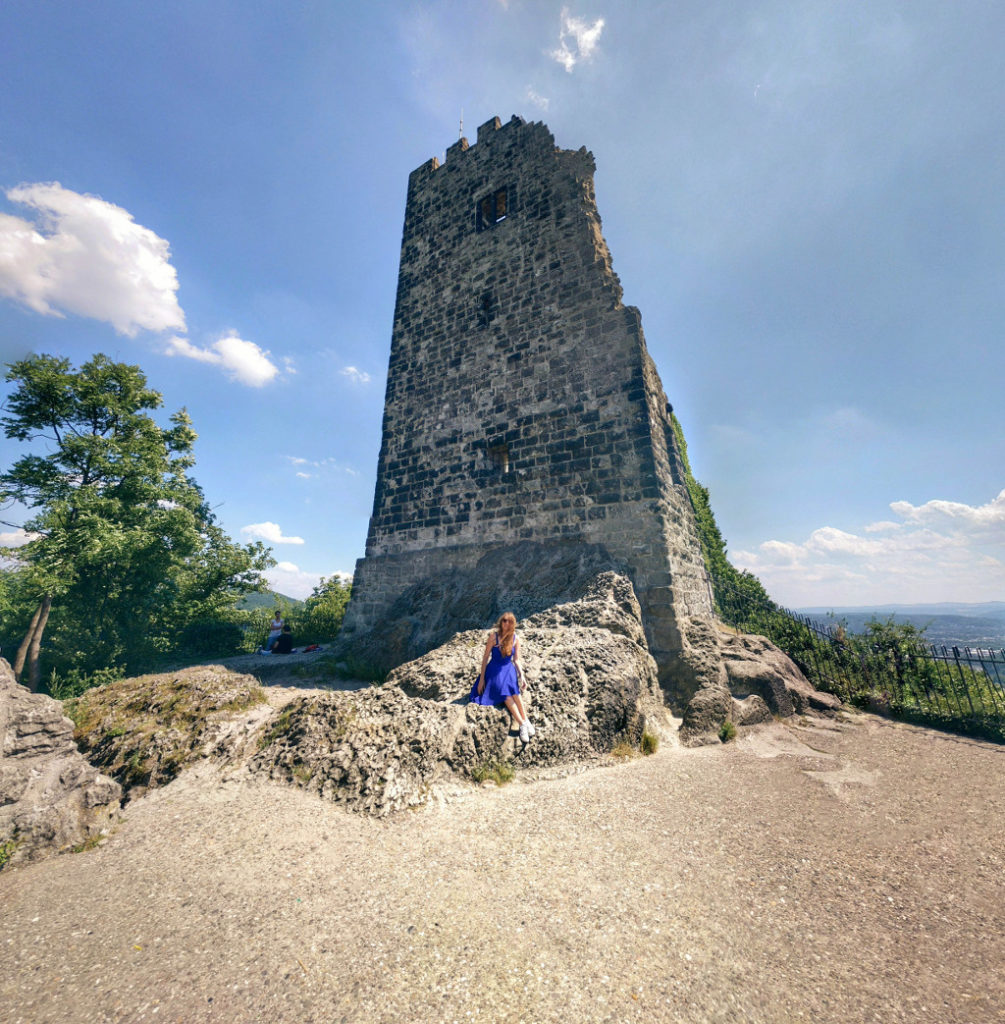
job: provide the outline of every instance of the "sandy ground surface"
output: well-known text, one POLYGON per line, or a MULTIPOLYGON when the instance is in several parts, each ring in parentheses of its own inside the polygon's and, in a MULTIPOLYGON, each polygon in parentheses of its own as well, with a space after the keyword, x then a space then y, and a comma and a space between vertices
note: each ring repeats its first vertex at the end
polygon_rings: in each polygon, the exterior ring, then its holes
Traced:
POLYGON ((202 767, 129 805, 123 823, 102 847, 0 874, 0 1019, 11 1024, 114 1021, 241 1022, 654 1022, 1005 1022, 1005 771, 1005 748, 858 715, 847 722, 774 724, 726 746, 689 751, 666 746, 652 758, 494 789, 472 787, 385 822, 355 816, 279 784, 202 767))

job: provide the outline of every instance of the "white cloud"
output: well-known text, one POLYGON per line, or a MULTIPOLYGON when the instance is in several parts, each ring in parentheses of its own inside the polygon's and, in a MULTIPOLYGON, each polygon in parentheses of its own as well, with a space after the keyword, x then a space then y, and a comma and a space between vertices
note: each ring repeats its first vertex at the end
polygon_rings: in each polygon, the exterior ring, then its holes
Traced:
POLYGON ((94 196, 76 193, 55 182, 23 185, 6 191, 7 199, 35 211, 35 221, 0 213, 0 294, 44 315, 59 316, 70 313, 111 324, 118 333, 134 338, 138 331, 185 330, 185 317, 177 301, 178 279, 170 260, 169 243, 135 221, 127 210, 94 196))
POLYGON ((875 523, 869 524, 864 527, 865 533, 887 532, 893 530, 898 530, 902 528, 902 524, 890 521, 880 521, 875 523))
POLYGON ((168 342, 165 354, 181 356, 221 367, 231 379, 252 387, 262 387, 279 373, 278 367, 269 360, 270 353, 261 349, 257 344, 240 338, 232 331, 215 341, 209 348, 201 348, 193 344, 186 338, 174 336, 168 342))
POLYGON ((602 17, 590 24, 569 14, 569 7, 563 7, 561 14, 561 24, 558 47, 547 54, 571 73, 578 61, 590 59, 597 48, 605 22, 602 17))
POLYGON ((41 535, 28 532, 20 528, 18 528, 13 531, 6 531, 0 532, 0 548, 18 548, 27 544, 41 535))
POLYGON ((372 378, 368 373, 359 370, 353 366, 346 366, 340 371, 342 375, 350 379, 351 383, 363 385, 370 382, 372 378))
POLYGON ((989 533, 1005 542, 1005 488, 992 501, 984 505, 975 507, 952 501, 932 500, 921 506, 914 506, 905 501, 893 502, 890 507, 894 513, 903 517, 908 523, 915 524, 925 523, 946 526, 951 524, 958 528, 973 529, 989 533))
POLYGON ((276 523, 268 521, 241 527, 241 533, 247 536, 260 539, 273 544, 290 544, 301 545, 305 543, 304 539, 297 536, 288 537, 284 536, 281 527, 276 523))
POLYGON ((543 111, 547 111, 549 107, 550 102, 548 98, 543 96, 536 92, 532 87, 528 85, 525 91, 525 97, 527 101, 538 108, 543 111))
POLYGON ((301 570, 296 564, 281 560, 277 565, 268 570, 264 574, 271 589, 288 596, 302 600, 309 596, 322 577, 329 574, 301 570))
POLYGON ((352 573, 341 571, 319 573, 300 569, 296 564, 286 561, 281 561, 275 566, 264 573, 270 589, 288 596, 303 600, 310 596, 315 586, 319 584, 322 578, 337 577, 350 583, 352 579, 352 573))
POLYGON ((331 472, 342 473, 353 476, 359 476, 359 471, 347 465, 342 464, 332 457, 327 457, 317 460, 311 460, 301 457, 288 455, 284 457, 295 467, 308 467, 319 472, 313 473, 303 469, 297 471, 295 476, 306 479, 323 476, 331 472))
POLYGON ((771 595, 787 605, 849 605, 999 600, 1005 595, 1005 490, 986 505, 972 506, 957 502, 934 500, 917 507, 901 500, 889 506, 904 522, 882 521, 863 526, 866 537, 827 526, 814 530, 803 543, 774 540, 765 541, 754 551, 738 551, 731 556, 733 563, 758 575, 771 595))

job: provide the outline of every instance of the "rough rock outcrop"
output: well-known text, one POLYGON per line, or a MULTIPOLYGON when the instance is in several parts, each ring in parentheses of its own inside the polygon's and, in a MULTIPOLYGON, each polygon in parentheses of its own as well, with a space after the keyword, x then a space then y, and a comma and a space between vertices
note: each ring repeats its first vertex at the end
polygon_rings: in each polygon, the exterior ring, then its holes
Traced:
MULTIPOLYGON (((495 766, 543 767, 595 760, 623 743, 640 749, 645 733, 670 739, 673 724, 645 636, 639 604, 627 576, 603 569, 567 584, 568 598, 522 618, 519 634, 527 685, 524 701, 538 732, 529 744, 521 743, 507 710, 469 704, 487 634, 484 626, 455 634, 446 643, 393 670, 384 685, 350 691, 312 691, 296 697, 278 712, 266 703, 256 680, 215 665, 126 680, 84 693, 73 705, 78 740, 93 762, 115 777, 129 796, 168 782, 184 767, 206 757, 236 764, 304 788, 350 809, 380 816, 423 802, 437 782, 474 777, 495 766)), ((764 638, 729 634, 705 619, 686 621, 686 652, 697 686, 686 704, 680 739, 688 745, 717 741, 724 721, 742 726, 812 708, 827 709, 832 699, 815 693, 793 664, 764 638)), ((61 727, 64 745, 71 742, 71 724, 50 708, 61 727)), ((119 787, 90 768, 91 773, 119 794, 119 787)))
POLYGON ((74 727, 58 702, 43 694, 33 693, 16 683, 10 665, 0 658, 0 862, 15 864, 78 846, 99 835, 119 814, 121 790, 118 784, 101 773, 80 754, 73 740, 74 727))
POLYGON ((207 757, 229 760, 238 755, 270 714, 262 688, 252 676, 234 673, 221 666, 209 665, 168 673, 126 679, 87 691, 74 701, 74 714, 78 722, 77 736, 80 747, 92 764, 104 769, 122 785, 126 799, 171 781, 185 766, 207 757))
POLYGON ((718 742, 721 726, 728 721, 738 726, 757 724, 773 716, 784 717, 807 712, 832 713, 840 706, 839 700, 832 695, 816 691, 791 659, 763 636, 734 634, 702 622, 689 624, 688 641, 698 663, 717 664, 721 667, 718 674, 710 673, 685 706, 680 733, 681 743, 690 746, 718 742))
POLYGON ((598 757, 622 741, 638 747, 645 731, 666 737, 671 722, 663 703, 654 662, 645 646, 638 604, 627 578, 606 571, 585 582, 579 598, 532 616, 521 623, 522 660, 529 683, 523 699, 538 730, 533 742, 525 746, 518 741, 507 710, 470 705, 467 698, 478 673, 486 630, 460 632, 446 644, 393 671, 384 686, 367 691, 304 696, 289 705, 263 736, 263 750, 251 761, 252 767, 302 786, 349 807, 379 815, 423 801, 431 784, 452 774, 470 777, 480 766, 509 761, 524 767, 556 765, 598 757))
POLYGON ((720 649, 730 691, 739 698, 752 694, 761 697, 773 714, 783 717, 810 712, 834 712, 840 705, 840 701, 832 695, 816 691, 791 659, 763 636, 751 635, 736 635, 720 633, 720 649))

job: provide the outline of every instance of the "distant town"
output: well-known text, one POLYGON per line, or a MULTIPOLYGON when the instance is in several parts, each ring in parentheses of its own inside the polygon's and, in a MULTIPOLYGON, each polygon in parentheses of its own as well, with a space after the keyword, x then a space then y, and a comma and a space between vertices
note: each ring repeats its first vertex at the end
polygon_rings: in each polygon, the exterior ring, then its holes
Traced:
POLYGON ((937 647, 965 647, 997 650, 1005 648, 1005 601, 974 604, 952 603, 916 605, 888 605, 873 607, 805 607, 796 610, 826 625, 841 623, 850 633, 864 633, 868 622, 874 620, 885 622, 892 618, 895 623, 908 623, 923 631, 924 641, 937 647))

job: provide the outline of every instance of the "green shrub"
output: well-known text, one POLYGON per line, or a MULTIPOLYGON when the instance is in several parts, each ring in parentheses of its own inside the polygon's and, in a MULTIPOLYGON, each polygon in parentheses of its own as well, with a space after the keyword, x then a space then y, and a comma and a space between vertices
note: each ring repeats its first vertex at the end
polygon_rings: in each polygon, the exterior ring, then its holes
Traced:
POLYGON ((182 630, 178 652, 186 658, 197 659, 217 657, 227 657, 242 653, 245 641, 245 631, 237 621, 212 620, 190 623, 182 630))
POLYGON ((727 743, 734 739, 737 733, 736 727, 733 722, 726 720, 722 725, 718 734, 719 738, 722 743, 727 743))
POLYGON ((472 770, 471 775, 475 782, 494 781, 498 786, 511 782, 515 775, 515 771, 510 763, 499 761, 489 761, 477 766, 472 770))
POLYGON ((19 843, 16 837, 13 836, 0 843, 0 872, 4 869, 13 857, 19 843))
POLYGON ((648 756, 656 753, 659 746, 659 739, 657 735, 648 731, 644 731, 641 738, 640 749, 644 756, 648 756))
POLYGON ((89 673, 74 669, 65 670, 61 675, 54 668, 45 686, 48 694, 56 700, 63 702, 79 696, 87 690, 117 681, 125 677, 125 670, 118 666, 110 666, 89 673))

